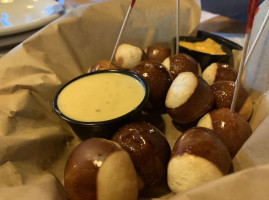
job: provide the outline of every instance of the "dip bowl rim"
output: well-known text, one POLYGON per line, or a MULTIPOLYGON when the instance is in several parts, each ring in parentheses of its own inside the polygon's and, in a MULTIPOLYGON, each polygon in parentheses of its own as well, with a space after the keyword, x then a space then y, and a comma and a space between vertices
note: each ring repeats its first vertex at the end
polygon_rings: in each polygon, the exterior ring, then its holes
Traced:
POLYGON ((213 39, 216 42, 221 45, 221 46, 226 53, 227 54, 212 54, 194 50, 180 45, 178 44, 176 47, 176 37, 173 38, 173 43, 175 44, 175 48, 181 48, 186 49, 190 51, 200 53, 205 55, 216 56, 232 55, 232 50, 242 50, 243 48, 242 46, 237 43, 230 40, 226 38, 216 34, 211 33, 204 31, 198 30, 196 36, 179 36, 179 42, 182 41, 193 42, 200 41, 204 41, 209 38, 213 39))
MULTIPOLYGON (((231 56, 232 54, 232 50, 225 46, 220 44, 222 49, 225 53, 226 54, 212 54, 196 50, 189 48, 186 47, 179 44, 178 47, 180 49, 184 49, 190 52, 197 53, 202 54, 200 55, 215 56, 231 56)), ((193 36, 182 36, 179 38, 179 42, 183 41, 190 42, 201 42, 206 40, 205 38, 201 38, 193 36)), ((180 53, 180 50, 179 51, 180 53)))
POLYGON ((149 95, 149 88, 147 84, 141 77, 134 73, 127 71, 118 69, 114 69, 112 70, 102 70, 83 74, 72 79, 63 85, 56 93, 53 100, 53 109, 59 117, 71 124, 88 127, 93 127, 108 126, 112 125, 116 123, 119 123, 125 119, 131 117, 142 110, 148 99, 149 95), (101 121, 93 121, 89 122, 85 121, 81 121, 73 119, 63 114, 59 108, 57 102, 59 94, 62 92, 65 87, 77 80, 88 76, 92 76, 98 74, 102 74, 105 73, 111 73, 122 74, 133 78, 137 80, 141 84, 145 91, 144 97, 143 98, 141 102, 133 109, 125 114, 115 118, 107 120, 101 121))
POLYGON ((213 54, 207 53, 200 51, 195 50, 179 45, 181 44, 176 44, 176 37, 173 38, 174 50, 175 52, 177 47, 179 49, 179 53, 184 53, 189 55, 194 58, 198 63, 199 61, 202 70, 203 70, 213 62, 217 62, 226 63, 232 66, 233 66, 233 50, 237 50, 241 51, 243 48, 242 46, 224 37, 211 33, 204 31, 198 30, 196 36, 179 36, 179 42, 181 41, 194 42, 199 41, 203 41, 209 38, 213 39, 216 42, 221 45, 222 49, 227 53, 225 54, 213 54))
POLYGON ((217 42, 221 42, 222 45, 232 50, 234 49, 237 50, 243 50, 243 47, 237 43, 224 37, 219 35, 216 32, 215 34, 213 33, 208 32, 200 30, 198 30, 197 35, 196 37, 203 38, 210 38, 216 41, 217 42))

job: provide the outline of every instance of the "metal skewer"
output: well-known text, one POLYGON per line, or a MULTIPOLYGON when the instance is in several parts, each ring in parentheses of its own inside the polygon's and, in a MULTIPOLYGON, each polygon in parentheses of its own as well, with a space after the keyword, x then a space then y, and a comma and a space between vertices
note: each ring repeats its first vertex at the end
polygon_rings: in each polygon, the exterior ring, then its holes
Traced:
POLYGON ((250 34, 251 36, 251 31, 255 14, 258 7, 258 0, 250 0, 250 5, 249 9, 247 26, 245 40, 244 46, 240 63, 239 70, 235 84, 235 88, 234 90, 232 102, 230 110, 233 111, 234 111, 238 96, 239 88, 240 88, 241 78, 243 71, 244 66, 246 58, 247 51, 249 42, 250 34))
POLYGON ((179 0, 177 0, 177 4, 176 15, 177 13, 176 20, 176 54, 180 53, 179 52, 179 21, 180 21, 179 19, 180 15, 179 17, 180 4, 179 0))
POLYGON ((110 59, 110 62, 111 64, 115 55, 116 50, 118 46, 119 42, 125 27, 126 23, 127 22, 130 15, 132 9, 136 1, 137 0, 132 0, 130 5, 128 9, 124 20, 119 33, 114 49, 112 55, 110 59))

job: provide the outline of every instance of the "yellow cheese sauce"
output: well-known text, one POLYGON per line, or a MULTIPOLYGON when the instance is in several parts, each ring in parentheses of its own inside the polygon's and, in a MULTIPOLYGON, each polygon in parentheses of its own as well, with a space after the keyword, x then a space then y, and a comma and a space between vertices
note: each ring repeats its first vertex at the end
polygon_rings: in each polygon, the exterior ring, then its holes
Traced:
POLYGON ((66 116, 70 118, 78 121, 87 122, 98 122, 113 119, 123 115, 129 112, 138 106, 142 101, 145 95, 145 90, 142 84, 137 80, 127 75, 115 73, 101 73, 83 77, 73 82, 64 88, 60 93, 57 100, 57 104, 60 111, 66 116))
POLYGON ((219 44, 210 38, 208 38, 204 41, 198 42, 191 42, 181 41, 180 40, 179 45, 189 49, 197 51, 214 55, 224 55, 227 53, 223 51, 220 44, 219 44))

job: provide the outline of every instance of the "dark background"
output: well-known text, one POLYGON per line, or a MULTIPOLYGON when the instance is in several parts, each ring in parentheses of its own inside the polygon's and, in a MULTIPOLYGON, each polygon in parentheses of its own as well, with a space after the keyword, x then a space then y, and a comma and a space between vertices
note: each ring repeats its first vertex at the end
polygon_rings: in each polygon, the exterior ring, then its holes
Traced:
MULTIPOLYGON (((247 21, 247 17, 248 7, 249 0, 201 0, 201 5, 202 9, 207 11, 225 16, 229 17, 233 19, 245 22, 247 21)), ((263 0, 259 0, 259 4, 263 2, 263 0)))

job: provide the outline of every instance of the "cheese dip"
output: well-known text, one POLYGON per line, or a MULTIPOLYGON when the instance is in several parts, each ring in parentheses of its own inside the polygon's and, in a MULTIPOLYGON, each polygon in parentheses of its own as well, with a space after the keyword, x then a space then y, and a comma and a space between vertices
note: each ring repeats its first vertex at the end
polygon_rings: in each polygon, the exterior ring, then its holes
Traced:
POLYGON ((143 85, 136 79, 127 75, 119 73, 98 73, 96 74, 82 77, 72 82, 63 89, 58 96, 57 103, 58 107, 62 114, 73 120, 84 122, 99 122, 113 119, 128 113, 137 107, 143 100, 145 96, 145 90, 143 85))
POLYGON ((179 45, 189 49, 201 52, 206 53, 213 55, 224 55, 227 53, 223 51, 220 44, 219 44, 213 40, 209 38, 204 41, 198 42, 191 42, 181 41, 180 40, 179 45))

